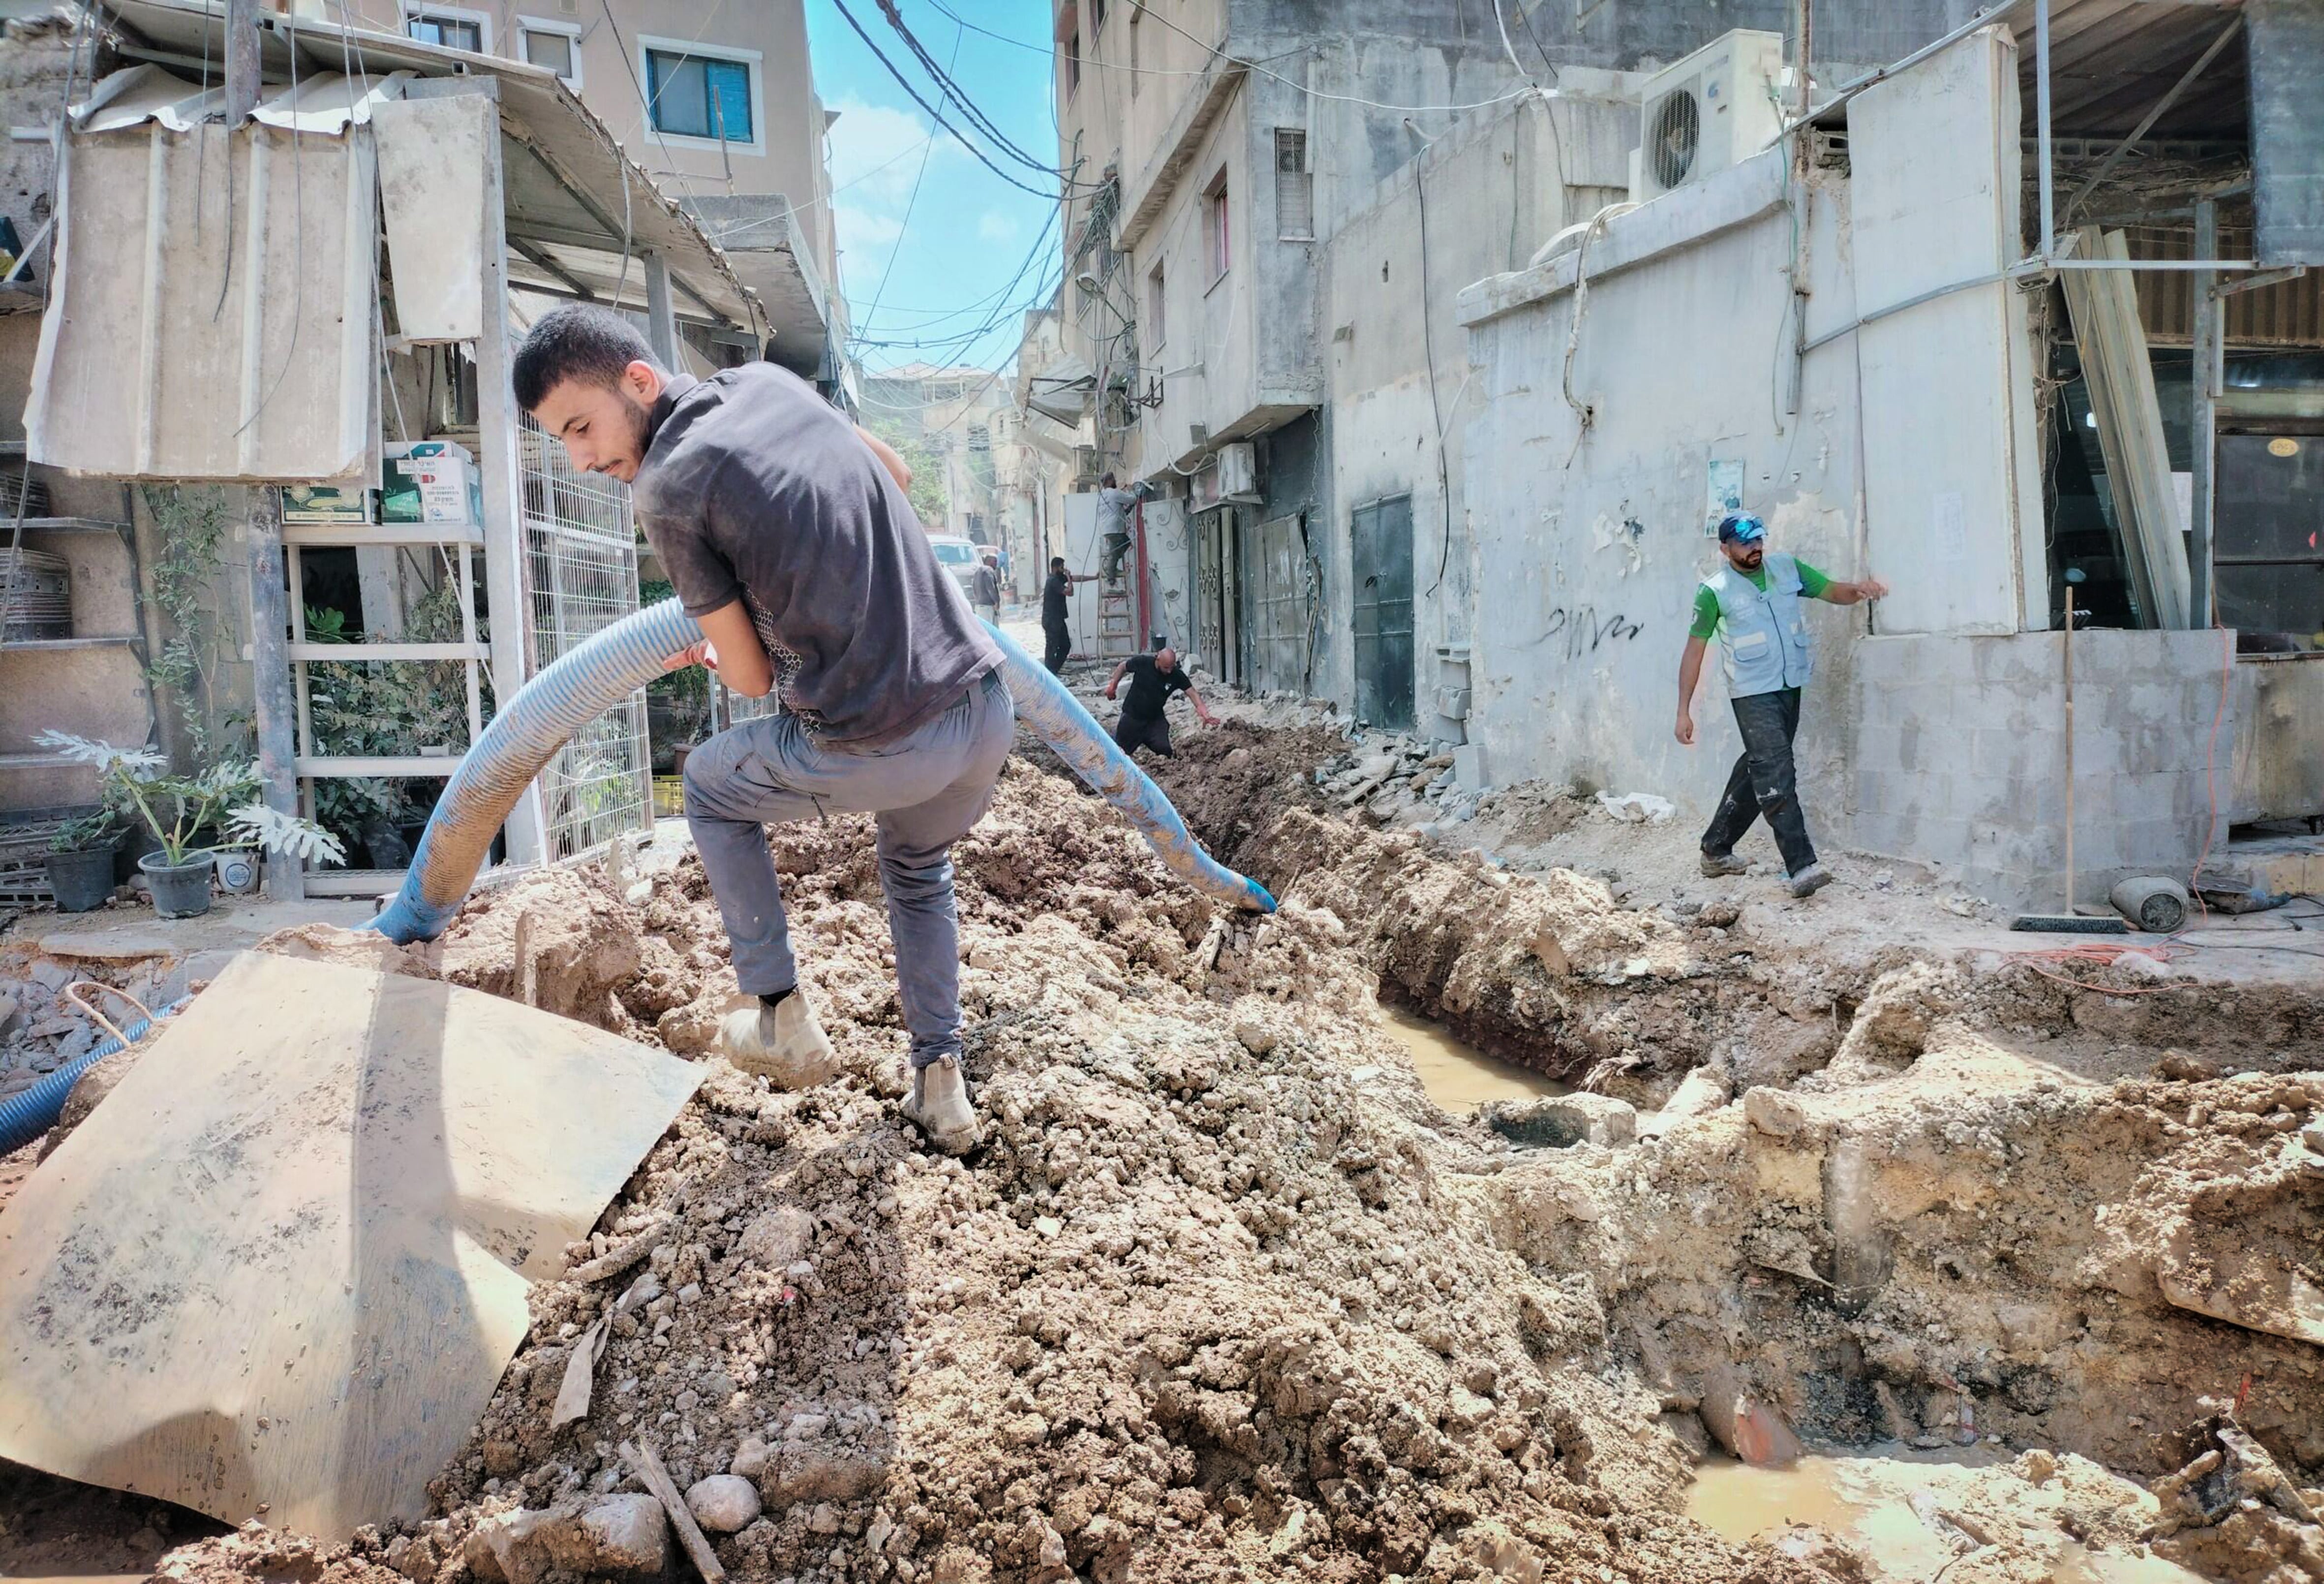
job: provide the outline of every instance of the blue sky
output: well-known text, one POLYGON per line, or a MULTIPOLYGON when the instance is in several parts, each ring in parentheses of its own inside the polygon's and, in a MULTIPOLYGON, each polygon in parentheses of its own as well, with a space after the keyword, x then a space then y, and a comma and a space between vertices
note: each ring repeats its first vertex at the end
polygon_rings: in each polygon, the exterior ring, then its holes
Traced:
MULTIPOLYGON (((1014 353, 1024 308, 1043 298, 1055 280, 1059 253, 1054 235, 1041 236, 1056 217, 1056 200, 1018 190, 988 169, 952 134, 938 131, 847 23, 840 3, 928 103, 1024 184, 1054 194, 1056 183, 991 150, 938 91, 872 0, 807 0, 806 12, 818 94, 841 117, 831 131, 831 169, 843 288, 851 307, 859 355, 869 369, 917 361, 997 366, 1014 353), (878 341, 936 342, 932 346, 879 347, 878 341), (969 339, 989 319, 1000 321, 969 339)), ((925 48, 1012 142, 1044 162, 1056 158, 1047 0, 897 0, 904 22, 925 48)))

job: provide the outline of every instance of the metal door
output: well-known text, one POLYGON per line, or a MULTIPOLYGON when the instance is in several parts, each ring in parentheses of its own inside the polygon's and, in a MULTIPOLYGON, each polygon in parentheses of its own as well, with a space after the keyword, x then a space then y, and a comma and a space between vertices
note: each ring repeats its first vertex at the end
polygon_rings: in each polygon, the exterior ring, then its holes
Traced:
POLYGON ((1376 501, 1354 509, 1351 525, 1351 551, 1355 585, 1352 624, 1355 665, 1355 703, 1358 718, 1391 729, 1410 729, 1414 723, 1414 603, 1411 498, 1408 494, 1376 501))
POLYGON ((1307 636, 1311 620, 1305 552, 1299 515, 1293 514, 1262 522, 1250 542, 1251 566, 1248 579, 1253 616, 1253 686, 1262 690, 1283 690, 1303 694, 1307 689, 1307 636))
POLYGON ((1215 510, 1201 514, 1194 521, 1195 579, 1193 632, 1195 656, 1223 681, 1225 675, 1223 603, 1224 588, 1221 552, 1222 512, 1215 510))

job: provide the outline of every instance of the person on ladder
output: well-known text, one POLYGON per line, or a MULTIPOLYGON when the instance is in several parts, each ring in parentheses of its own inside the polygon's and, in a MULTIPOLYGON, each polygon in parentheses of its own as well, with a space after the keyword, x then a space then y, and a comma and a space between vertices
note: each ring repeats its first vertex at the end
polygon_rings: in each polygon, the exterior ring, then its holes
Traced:
POLYGON ((1098 522, 1102 555, 1100 578, 1106 586, 1117 585, 1121 579, 1122 563, 1130 551, 1130 514, 1139 504, 1159 494, 1158 488, 1148 480, 1127 491, 1118 486, 1117 476, 1109 470, 1102 476, 1098 495, 1098 522))

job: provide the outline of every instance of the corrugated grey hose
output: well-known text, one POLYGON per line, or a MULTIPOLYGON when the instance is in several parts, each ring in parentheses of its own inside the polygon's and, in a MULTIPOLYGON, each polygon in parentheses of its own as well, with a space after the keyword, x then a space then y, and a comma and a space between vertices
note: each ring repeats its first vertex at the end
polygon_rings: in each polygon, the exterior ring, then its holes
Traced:
MULTIPOLYGON (((701 640, 699 625, 672 599, 629 616, 598 633, 542 672, 500 710, 451 778, 428 825, 400 895, 369 926, 401 942, 434 939, 449 923, 482 866, 492 839, 527 784, 576 730, 664 672, 663 660, 701 640)), ((985 625, 1003 655, 1002 672, 1019 717, 1087 783, 1131 820, 1165 865, 1197 891, 1232 906, 1272 912, 1275 901, 1262 885, 1220 865, 1201 850, 1162 791, 1130 760, 1067 689, 998 628, 985 625)))
MULTIPOLYGON (((434 939, 450 922, 480 870, 492 841, 526 786, 574 733, 662 673, 665 659, 701 640, 699 625, 673 599, 624 617, 555 662, 503 707, 453 774, 426 828, 400 895, 366 926, 401 943, 434 939)), ((1263 885, 1221 865, 1202 850, 1165 794, 1128 756, 1065 686, 999 628, 984 624, 1003 654, 1002 671, 1018 718, 1134 824, 1167 868, 1202 894, 1231 906, 1271 912, 1276 902, 1263 885)), ((91 1065, 123 1048, 110 1038, 23 1092, 0 1103, 0 1154, 23 1147, 54 1124, 74 1080, 91 1065)), ((150 1024, 142 1020, 124 1029, 133 1041, 143 1037, 150 1024)))

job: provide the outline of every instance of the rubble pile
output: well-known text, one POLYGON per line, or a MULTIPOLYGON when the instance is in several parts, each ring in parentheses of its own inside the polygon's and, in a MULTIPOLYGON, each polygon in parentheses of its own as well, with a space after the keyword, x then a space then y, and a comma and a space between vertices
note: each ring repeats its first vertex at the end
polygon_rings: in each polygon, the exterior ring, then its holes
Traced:
POLYGON ((1313 781, 1337 807, 1359 811, 1374 826, 1419 821, 1450 825, 1472 820, 1489 792, 1484 789, 1461 786, 1454 770, 1454 754, 1448 748, 1434 748, 1406 734, 1376 731, 1361 734, 1347 750, 1314 766, 1313 781))
POLYGON ((383 1584, 520 1584, 688 1572, 692 1542, 749 1581, 1207 1579, 1779 1580, 1885 1578, 1878 1561, 1807 1530, 1739 1547, 1677 1515, 1697 1459, 1813 1440, 2040 1449, 1994 1507, 1965 1498, 1926 1520, 1969 1581, 2036 1576, 2060 1549, 2171 1548, 2237 1583, 2308 1579, 2324 1387, 2302 1307, 2324 1220, 2324 1086, 2314 1069, 2323 1022, 2312 997, 2090 996, 2027 974, 1827 960, 1766 946, 1733 910, 1631 907, 1604 879, 1564 870, 1525 877, 1408 829, 1377 830, 1312 767, 1334 739, 1226 727, 1154 771, 1216 850, 1277 890, 1277 914, 1226 917, 1167 877, 1136 836, 1076 785, 1020 757, 1006 770, 991 815, 957 848, 968 1067, 989 1136, 964 1162, 930 1156, 895 1111, 904 1046, 868 820, 848 817, 770 831, 806 982, 848 1069, 835 1084, 781 1094, 705 1053, 736 986, 698 865, 567 867, 475 897, 440 942, 418 949, 313 927, 264 943, 513 996, 710 1062, 705 1084, 555 1280, 533 1289, 531 1334, 423 1521, 319 1551, 253 1531, 172 1551, 161 1570, 182 1580, 288 1575, 383 1584), (1433 1104, 1374 1008, 1384 994, 1592 1090, 1451 1117, 1433 1104), (2225 1411, 2236 1435, 2193 1447, 2176 1428, 2225 1411), (640 1483, 648 1457, 665 1466, 683 1526, 640 1483), (2154 1500, 2079 1458, 2162 1480, 2154 1500))

